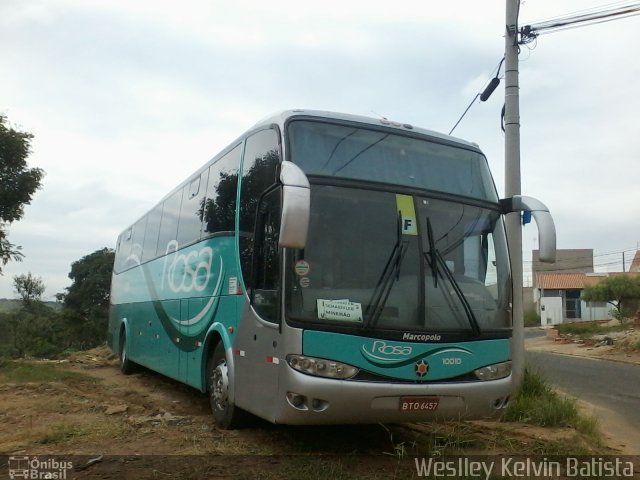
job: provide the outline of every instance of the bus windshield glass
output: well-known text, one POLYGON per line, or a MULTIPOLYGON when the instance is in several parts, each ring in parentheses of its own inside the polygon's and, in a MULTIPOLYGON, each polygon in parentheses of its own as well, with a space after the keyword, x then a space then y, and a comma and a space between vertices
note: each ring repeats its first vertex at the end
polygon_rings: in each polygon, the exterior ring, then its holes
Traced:
POLYGON ((396 134, 386 130, 379 130, 308 120, 295 120, 288 125, 290 160, 299 165, 307 175, 319 175, 388 183, 460 195, 497 203, 497 195, 485 157, 479 152, 459 146, 435 142, 424 138, 396 134))
POLYGON ((296 321, 369 329, 438 332, 468 332, 471 337, 483 332, 510 328, 510 277, 504 228, 499 210, 440 199, 364 189, 311 184, 311 217, 307 244, 304 250, 290 251, 287 288, 288 317, 296 321))

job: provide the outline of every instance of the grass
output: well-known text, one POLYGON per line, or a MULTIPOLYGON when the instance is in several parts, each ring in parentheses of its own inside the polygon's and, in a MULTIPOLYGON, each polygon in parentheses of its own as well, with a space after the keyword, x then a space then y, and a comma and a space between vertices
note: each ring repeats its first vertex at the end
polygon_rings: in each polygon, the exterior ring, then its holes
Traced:
POLYGON ((68 370, 61 367, 55 364, 32 362, 4 362, 0 364, 0 383, 31 383, 54 382, 82 381, 87 382, 97 382, 96 378, 82 373, 68 370))
POLYGON ((524 376, 523 385, 509 404, 502 418, 503 421, 517 421, 545 427, 570 427, 590 438, 599 445, 599 429, 597 420, 593 417, 589 417, 580 413, 575 399, 564 397, 555 392, 547 383, 541 375, 526 368, 524 376))
POLYGON ((35 445, 43 445, 48 446, 64 444, 78 438, 83 437, 90 433, 92 427, 78 422, 70 421, 47 423, 40 423, 39 418, 31 418, 31 424, 14 431, 5 432, 0 439, 0 454, 4 454, 18 450, 32 447, 35 445))
POLYGON ((294 457, 275 471, 272 478, 289 479, 293 480, 297 479, 322 480, 326 479, 347 480, 353 478, 351 471, 345 467, 340 459, 333 458, 327 459, 304 456, 299 458, 294 457))
POLYGON ((70 423, 59 423, 61 424, 56 424, 48 428, 42 432, 40 438, 35 439, 35 443, 46 445, 55 445, 69 441, 77 437, 86 435, 89 431, 86 426, 70 423))

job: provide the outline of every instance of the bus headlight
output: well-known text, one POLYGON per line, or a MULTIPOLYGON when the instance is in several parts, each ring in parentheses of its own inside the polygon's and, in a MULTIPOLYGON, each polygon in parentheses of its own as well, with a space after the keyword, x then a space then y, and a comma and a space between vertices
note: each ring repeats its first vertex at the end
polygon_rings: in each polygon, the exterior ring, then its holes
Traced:
POLYGON ((506 377, 511 374, 512 366, 512 362, 510 361, 500 363, 483 367, 474 371, 475 374, 479 380, 484 381, 494 380, 506 377))
POLYGON ((291 354, 286 357, 288 364, 294 369, 303 373, 323 377, 341 379, 347 379, 356 375, 359 370, 355 367, 339 362, 317 358, 291 354))

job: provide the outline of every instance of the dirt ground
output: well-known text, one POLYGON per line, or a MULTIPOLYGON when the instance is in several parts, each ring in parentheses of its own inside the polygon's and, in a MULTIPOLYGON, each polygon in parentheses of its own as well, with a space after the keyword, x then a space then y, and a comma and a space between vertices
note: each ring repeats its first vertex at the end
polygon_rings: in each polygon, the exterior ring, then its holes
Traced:
MULTIPOLYGON (((568 454, 582 442, 572 428, 544 428, 523 424, 488 421, 424 424, 315 427, 276 426, 258 420, 249 428, 228 432, 216 427, 211 416, 207 397, 191 388, 146 370, 130 376, 121 375, 117 367, 117 360, 105 347, 73 355, 69 360, 54 364, 56 368, 72 375, 58 381, 14 382, 0 379, 0 456, 60 455, 73 460, 74 474, 65 478, 262 478, 266 479, 295 478, 415 478, 414 458, 435 455, 458 454, 476 455, 497 454, 568 454)), ((603 446, 596 452, 584 446, 580 452, 602 453, 625 453, 618 449, 603 446)), ((0 479, 7 472, 0 457, 0 479)))
MULTIPOLYGON (((526 340, 526 349, 533 351, 542 351, 561 354, 603 359, 620 362, 640 365, 640 351, 636 350, 634 351, 623 348, 621 344, 608 345, 595 342, 586 342, 573 339, 567 339, 550 335, 547 336, 534 338, 526 340)), ((635 331, 630 334, 627 334, 625 340, 629 343, 640 342, 640 331, 635 331)))

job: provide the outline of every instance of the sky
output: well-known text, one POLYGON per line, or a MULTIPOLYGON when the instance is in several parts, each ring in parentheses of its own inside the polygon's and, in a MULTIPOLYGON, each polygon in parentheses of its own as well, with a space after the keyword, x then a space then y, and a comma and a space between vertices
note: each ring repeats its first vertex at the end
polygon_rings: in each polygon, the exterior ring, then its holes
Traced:
MULTIPOLYGON (((446 133, 493 74, 504 52, 505 2, 399 0, 395 2, 327 0, 322 2, 185 0, 178 2, 159 0, 0 0, 0 110, 14 127, 34 133, 29 166, 42 168, 47 174, 22 219, 9 227, 9 241, 23 247, 24 261, 8 263, 0 277, 0 298, 14 298, 13 276, 29 272, 43 279, 47 300, 68 287, 71 263, 103 247, 113 248, 118 234, 158 202, 164 195, 261 118, 277 111, 295 108, 318 109, 387 118, 446 133)), ((521 47, 520 70, 522 193, 542 200, 550 209, 556 221, 558 248, 593 248, 598 271, 621 271, 624 251, 627 269, 640 240, 640 122, 639 59, 634 53, 640 16, 620 20, 540 36, 535 44, 521 47)), ((500 125, 504 81, 487 102, 475 104, 457 128, 454 135, 478 143, 487 156, 499 193, 504 195, 504 138, 500 125)), ((606 0, 522 0, 520 26, 611 2, 606 0)), ((535 224, 523 229, 525 284, 529 281, 531 250, 538 246, 535 224)))

